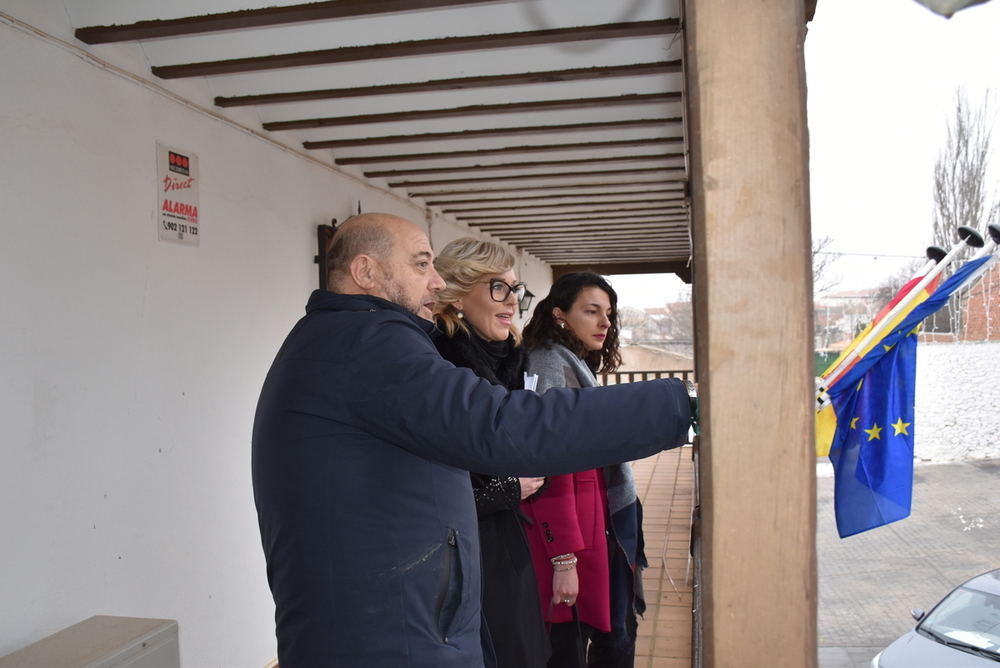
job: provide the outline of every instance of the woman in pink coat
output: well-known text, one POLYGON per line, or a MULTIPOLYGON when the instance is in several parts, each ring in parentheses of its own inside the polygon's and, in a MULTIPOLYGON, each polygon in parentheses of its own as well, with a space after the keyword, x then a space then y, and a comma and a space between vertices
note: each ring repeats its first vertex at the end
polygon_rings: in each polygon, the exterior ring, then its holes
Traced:
POLYGON ((545 620, 556 624, 574 621, 571 607, 575 605, 580 620, 603 632, 611 632, 609 562, 605 515, 607 504, 603 477, 598 469, 578 473, 551 477, 548 489, 536 498, 524 503, 522 507, 533 523, 528 532, 545 620))
MULTIPOLYGON (((590 668, 632 668, 638 616, 645 611, 640 570, 646 565, 641 530, 641 506, 637 498, 630 465, 626 463, 551 478, 548 490, 522 503, 522 509, 531 521, 528 534, 544 618, 551 624, 550 639, 554 651, 547 668, 578 667, 584 664, 590 668)), ((529 373, 538 375, 536 391, 543 392, 554 387, 597 387, 596 371, 613 371, 621 362, 618 346, 617 295, 605 279, 594 273, 567 274, 556 281, 547 297, 540 302, 523 333, 525 347, 529 350, 529 373)))

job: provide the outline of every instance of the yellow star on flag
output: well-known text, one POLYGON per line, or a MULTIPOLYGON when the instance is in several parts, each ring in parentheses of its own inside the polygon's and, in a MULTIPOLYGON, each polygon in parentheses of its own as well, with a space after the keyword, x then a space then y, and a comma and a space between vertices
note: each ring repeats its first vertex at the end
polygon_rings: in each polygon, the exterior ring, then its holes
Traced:
POLYGON ((850 429, 856 429, 856 426, 859 419, 859 417, 853 417, 851 421, 850 429))
POLYGON ((904 423, 900 417, 897 422, 891 425, 895 431, 894 435, 908 435, 907 428, 913 423, 904 423))
POLYGON ((882 429, 875 423, 871 429, 864 430, 869 436, 869 441, 874 440, 880 440, 880 433, 882 429))

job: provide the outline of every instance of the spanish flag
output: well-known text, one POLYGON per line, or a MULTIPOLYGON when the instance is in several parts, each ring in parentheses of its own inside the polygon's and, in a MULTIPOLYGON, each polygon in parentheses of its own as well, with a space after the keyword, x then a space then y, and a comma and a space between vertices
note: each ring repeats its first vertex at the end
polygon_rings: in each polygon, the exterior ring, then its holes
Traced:
MULTIPOLYGON (((828 368, 820 378, 820 385, 823 389, 823 394, 829 395, 829 390, 862 359, 878 346, 886 336, 935 290, 939 277, 933 279, 915 295, 910 295, 924 277, 918 275, 906 283, 893 298, 876 316, 828 368), (894 316, 892 321, 880 335, 869 341, 859 353, 857 358, 843 369, 838 370, 844 360, 856 350, 896 307, 903 299, 910 299, 909 303, 894 316)), ((836 429, 837 421, 833 406, 829 401, 824 401, 817 407, 816 428, 816 456, 828 456, 836 429)))

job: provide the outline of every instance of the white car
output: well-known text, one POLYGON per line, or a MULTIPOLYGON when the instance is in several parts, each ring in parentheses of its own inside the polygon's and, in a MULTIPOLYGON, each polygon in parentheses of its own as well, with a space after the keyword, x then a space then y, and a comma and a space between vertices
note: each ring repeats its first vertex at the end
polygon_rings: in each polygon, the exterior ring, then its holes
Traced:
POLYGON ((912 614, 919 623, 909 632, 898 639, 871 660, 871 668, 966 668, 990 666, 996 668, 1000 665, 1000 568, 972 578, 960 585, 944 598, 926 615, 922 609, 913 609, 912 614))

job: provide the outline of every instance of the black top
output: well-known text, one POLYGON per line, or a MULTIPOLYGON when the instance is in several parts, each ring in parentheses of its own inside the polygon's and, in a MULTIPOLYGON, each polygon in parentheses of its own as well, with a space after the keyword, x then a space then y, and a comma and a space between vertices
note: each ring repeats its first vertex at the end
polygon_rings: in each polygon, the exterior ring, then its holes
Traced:
MULTIPOLYGON (((545 668, 551 650, 543 620, 529 547, 520 510, 521 492, 519 478, 470 473, 478 518, 483 570, 483 610, 498 668, 545 668)), ((513 335, 504 341, 486 341, 477 335, 458 330, 453 337, 441 336, 434 342, 442 356, 455 365, 471 369, 480 377, 510 390, 523 389, 524 374, 527 369, 527 355, 523 347, 515 345, 513 335)))

